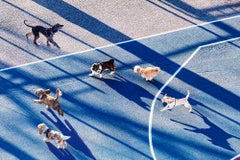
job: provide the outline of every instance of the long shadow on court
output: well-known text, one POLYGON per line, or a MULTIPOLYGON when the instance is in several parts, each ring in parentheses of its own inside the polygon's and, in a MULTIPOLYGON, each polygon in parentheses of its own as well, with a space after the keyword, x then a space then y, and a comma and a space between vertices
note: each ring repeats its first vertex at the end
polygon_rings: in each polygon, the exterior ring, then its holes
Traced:
POLYGON ((49 110, 49 111, 53 116, 55 119, 56 120, 51 119, 46 113, 42 112, 40 113, 43 115, 52 123, 65 135, 70 136, 72 137, 66 142, 68 143, 77 150, 83 153, 88 157, 92 159, 95 159, 93 155, 90 150, 83 141, 78 134, 71 124, 66 120, 65 121, 66 125, 60 120, 52 110, 49 110))
MULTIPOLYGON (((15 157, 15 158, 22 159, 34 160, 37 158, 32 157, 31 154, 27 153, 23 151, 17 146, 16 146, 13 144, 9 142, 8 142, 0 137, 0 147, 3 151, 4 150, 12 155, 16 156, 15 157)), ((8 158, 6 157, 5 157, 6 159, 8 158)))
POLYGON ((201 113, 195 109, 193 110, 198 113, 193 113, 196 115, 202 118, 205 124, 209 126, 205 128, 200 128, 197 126, 190 125, 176 120, 171 119, 172 121, 187 127, 183 129, 193 132, 199 134, 197 133, 202 134, 208 137, 209 138, 208 141, 212 143, 212 144, 223 148, 231 151, 235 151, 231 147, 228 141, 228 139, 233 138, 240 139, 240 138, 230 134, 226 132, 208 119, 208 118, 201 113))
POLYGON ((62 150, 64 149, 57 149, 56 146, 55 146, 51 143, 46 143, 50 151, 60 160, 66 160, 64 159, 69 160, 76 160, 72 154, 66 149, 62 150))
POLYGON ((154 97, 154 95, 153 95, 144 88, 136 84, 131 82, 124 78, 119 75, 118 75, 114 77, 116 78, 114 79, 104 79, 103 81, 117 92, 121 95, 123 95, 123 96, 131 101, 135 102, 137 105, 147 110, 148 111, 150 111, 149 104, 146 103, 141 100, 141 98, 147 98, 152 100, 154 97))
POLYGON ((111 27, 103 23, 97 19, 87 14, 70 4, 62 0, 50 1, 33 0, 33 1, 42 6, 51 10, 72 23, 73 23, 85 29, 94 34, 104 38, 105 39, 113 43, 130 40, 131 38, 123 34, 111 27))

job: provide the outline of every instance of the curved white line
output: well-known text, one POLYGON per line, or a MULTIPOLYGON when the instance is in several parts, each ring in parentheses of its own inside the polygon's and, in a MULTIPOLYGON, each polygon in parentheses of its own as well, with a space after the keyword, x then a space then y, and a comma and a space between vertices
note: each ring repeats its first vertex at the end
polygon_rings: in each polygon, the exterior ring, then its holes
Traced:
POLYGON ((151 107, 149 119, 149 131, 148 129, 149 135, 149 141, 150 149, 153 159, 156 160, 156 157, 154 151, 152 140, 152 127, 153 113, 155 104, 157 99, 166 86, 170 83, 173 79, 181 70, 194 56, 198 51, 199 51, 200 47, 199 48, 195 50, 195 51, 178 69, 168 80, 160 89, 155 96, 152 102, 151 107))
POLYGON ((206 47, 214 45, 219 44, 236 40, 240 39, 240 37, 236 37, 238 38, 234 38, 226 40, 213 43, 204 45, 203 46, 199 46, 191 55, 178 69, 168 80, 159 90, 156 94, 152 102, 150 111, 149 120, 148 137, 149 135, 149 143, 151 154, 154 160, 157 160, 154 150, 152 139, 152 125, 153 115, 155 104, 157 99, 161 93, 165 88, 174 78, 181 70, 196 54, 200 49, 206 47))

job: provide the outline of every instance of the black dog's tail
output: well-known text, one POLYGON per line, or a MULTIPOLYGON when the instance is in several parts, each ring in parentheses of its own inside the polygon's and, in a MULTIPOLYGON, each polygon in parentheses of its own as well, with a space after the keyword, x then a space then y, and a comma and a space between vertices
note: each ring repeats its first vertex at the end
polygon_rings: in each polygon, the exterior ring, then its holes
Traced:
POLYGON ((33 28, 34 27, 28 24, 26 24, 26 21, 28 20, 24 20, 24 24, 29 27, 33 28))

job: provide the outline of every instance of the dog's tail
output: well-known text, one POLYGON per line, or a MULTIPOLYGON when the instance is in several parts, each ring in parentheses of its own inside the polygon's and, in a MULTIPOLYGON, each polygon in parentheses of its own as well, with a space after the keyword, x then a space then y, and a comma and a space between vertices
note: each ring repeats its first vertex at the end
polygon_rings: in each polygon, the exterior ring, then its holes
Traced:
MULTIPOLYGON (((56 96, 55 101, 59 101, 57 100, 61 97, 59 96, 62 96, 62 93, 60 89, 58 88, 56 91, 56 96)), ((62 107, 58 107, 57 110, 58 114, 62 116, 63 116, 63 112, 61 108, 62 107)))
POLYGON ((190 90, 187 90, 187 94, 185 98, 188 99, 190 95, 190 90))
POLYGON ((71 136, 67 136, 63 135, 61 138, 63 139, 61 140, 67 140, 71 138, 71 136))
POLYGON ((26 23, 27 20, 24 20, 24 24, 29 27, 32 28, 34 27, 26 23))
POLYGON ((56 92, 56 96, 55 100, 57 101, 60 97, 61 95, 62 97, 62 93, 60 89, 57 89, 56 92))

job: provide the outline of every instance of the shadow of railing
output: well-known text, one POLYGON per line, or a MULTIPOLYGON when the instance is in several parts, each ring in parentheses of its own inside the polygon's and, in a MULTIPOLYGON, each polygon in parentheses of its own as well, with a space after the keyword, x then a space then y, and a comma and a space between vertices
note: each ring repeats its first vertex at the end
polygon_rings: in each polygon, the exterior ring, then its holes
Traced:
MULTIPOLYGON (((0 148, 5 151, 16 157, 14 158, 22 159, 35 160, 36 158, 31 156, 31 155, 23 151, 19 148, 13 144, 9 142, 8 142, 0 137, 0 148)), ((6 159, 8 158, 6 157, 5 157, 6 159)))
POLYGON ((235 8, 240 8, 240 3, 224 4, 220 6, 216 6, 208 8, 203 8, 201 9, 194 7, 187 3, 182 1, 176 0, 158 1, 158 3, 150 0, 145 0, 152 4, 180 18, 189 22, 189 20, 188 20, 182 16, 178 16, 178 12, 179 12, 186 15, 187 16, 203 21, 211 21, 227 17, 239 15, 240 11, 235 8), (176 13, 173 11, 167 10, 167 9, 163 7, 163 5, 167 6, 175 10, 176 12, 176 13))

